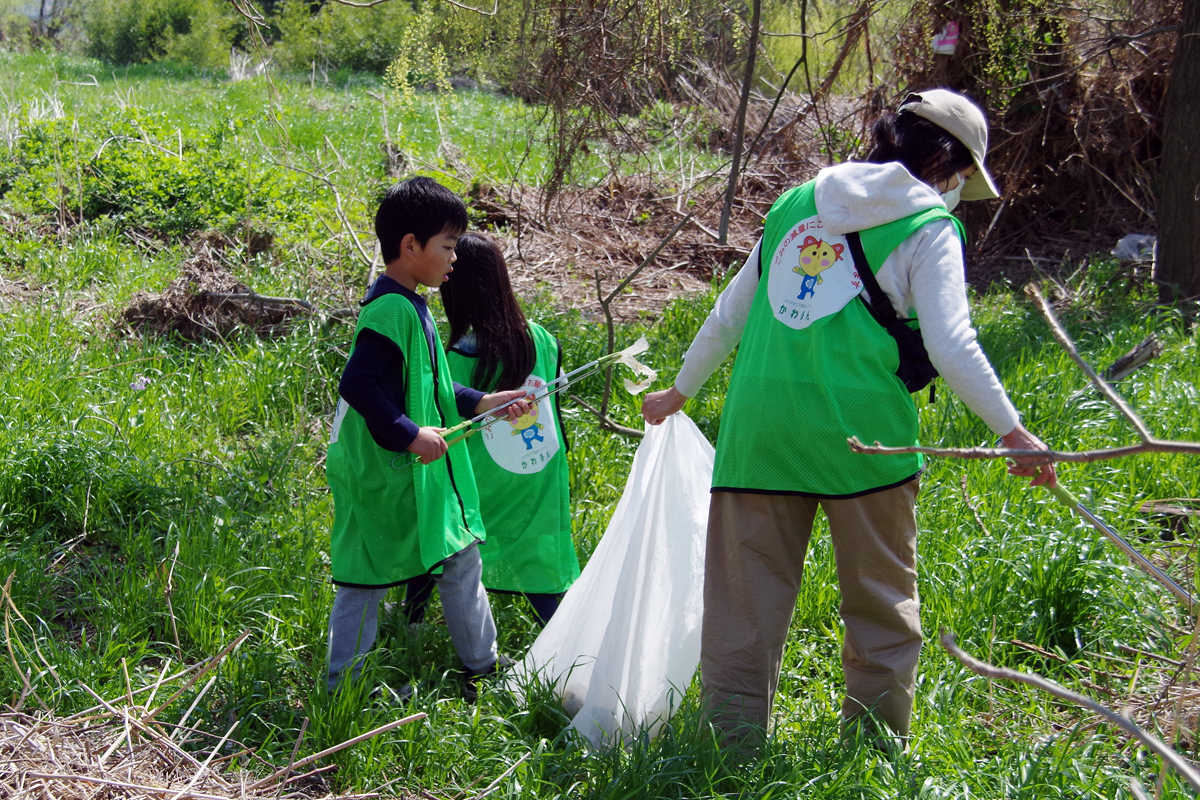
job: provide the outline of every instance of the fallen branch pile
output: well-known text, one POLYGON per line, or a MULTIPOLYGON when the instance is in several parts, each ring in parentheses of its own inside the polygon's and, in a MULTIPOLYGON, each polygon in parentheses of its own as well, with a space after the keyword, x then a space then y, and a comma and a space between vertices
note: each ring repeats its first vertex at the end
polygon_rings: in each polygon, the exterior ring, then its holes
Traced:
POLYGON ((209 232, 193 241, 193 254, 181 264, 179 277, 170 283, 160 295, 138 292, 120 316, 124 326, 137 333, 174 334, 188 340, 223 338, 238 330, 250 330, 262 336, 284 333, 291 318, 312 313, 313 306, 304 300, 260 296, 235 278, 222 254, 229 241, 220 234, 209 232))
POLYGON ((645 260, 683 219, 696 212, 636 278, 628 284, 619 303, 613 305, 613 314, 620 322, 658 314, 673 297, 707 290, 709 280, 741 265, 761 231, 761 219, 774 201, 779 184, 798 183, 816 173, 816 166, 806 163, 765 167, 771 180, 746 178, 765 190, 759 197, 742 195, 742 213, 735 215, 726 244, 719 244, 716 231, 720 212, 720 188, 715 181, 693 193, 656 184, 648 177, 614 177, 601 187, 560 191, 549 219, 538 212, 539 191, 525 187, 513 187, 505 197, 493 189, 469 200, 472 207, 484 214, 507 249, 505 254, 515 291, 525 297, 549 294, 560 309, 599 310, 595 304, 597 277, 607 293, 645 260))

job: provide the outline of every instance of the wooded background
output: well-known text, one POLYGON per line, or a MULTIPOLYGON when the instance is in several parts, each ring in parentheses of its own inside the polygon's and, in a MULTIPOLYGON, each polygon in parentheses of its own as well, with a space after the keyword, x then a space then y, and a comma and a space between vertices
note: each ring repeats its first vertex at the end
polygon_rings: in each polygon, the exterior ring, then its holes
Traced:
MULTIPOLYGON (((711 0, 522 0, 477 7, 454 0, 420 1, 280 0, 45 0, 36 4, 0 1, 0 40, 9 48, 57 48, 84 52, 115 65, 164 60, 223 70, 238 49, 285 72, 307 73, 314 82, 356 69, 384 73, 401 94, 473 85, 523 98, 549 119, 551 156, 538 187, 541 216, 551 215, 556 194, 580 181, 576 157, 602 147, 627 169, 676 117, 694 120, 690 136, 733 162, 733 173, 756 156, 805 153, 810 164, 863 156, 869 120, 913 90, 941 85, 967 92, 989 110, 993 129, 989 165, 1004 189, 1003 200, 963 206, 971 238, 973 280, 1021 279, 1068 259, 1111 250, 1118 237, 1131 233, 1162 234, 1154 269, 1164 299, 1200 297, 1200 160, 1191 126, 1200 108, 1197 3, 1180 0, 942 0, 920 4, 902 0, 775 0, 728 3, 711 0), (960 25, 960 42, 954 55, 935 54, 930 41, 949 21, 960 25)), ((749 187, 730 180, 727 206, 747 193, 770 196, 810 175, 787 156, 749 187)))

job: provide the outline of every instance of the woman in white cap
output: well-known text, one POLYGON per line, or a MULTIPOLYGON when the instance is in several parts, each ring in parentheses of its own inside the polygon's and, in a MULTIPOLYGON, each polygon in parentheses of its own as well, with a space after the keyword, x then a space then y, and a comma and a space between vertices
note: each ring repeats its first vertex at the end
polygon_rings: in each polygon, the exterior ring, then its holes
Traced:
MULTIPOLYGON (((705 701, 727 740, 762 735, 766 730, 815 514, 819 506, 829 520, 842 599, 846 693, 841 710, 845 726, 868 731, 871 737, 908 739, 921 636, 918 608, 915 503, 923 461, 919 455, 863 455, 849 452, 847 437, 897 446, 917 444, 918 424, 908 357, 901 357, 895 318, 918 320, 929 360, 953 391, 1012 449, 1047 449, 1026 430, 976 341, 967 310, 961 224, 949 213, 958 202, 999 196, 986 168, 987 124, 983 112, 964 96, 942 88, 910 95, 897 111, 877 121, 867 163, 845 163, 821 170, 816 179, 783 194, 770 209, 761 239, 695 336, 673 387, 647 396, 642 413, 654 425, 681 409, 740 341, 720 426, 708 529, 701 664, 705 701)), ((1056 482, 1053 465, 1027 461, 1011 465, 1009 473, 1033 478, 1033 485, 1056 482)))

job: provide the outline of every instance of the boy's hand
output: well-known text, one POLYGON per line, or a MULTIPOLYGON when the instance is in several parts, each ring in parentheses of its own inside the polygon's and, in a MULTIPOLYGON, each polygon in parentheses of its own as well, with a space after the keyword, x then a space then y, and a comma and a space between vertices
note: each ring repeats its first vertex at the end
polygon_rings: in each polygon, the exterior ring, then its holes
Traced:
MULTIPOLYGON (((1037 486, 1047 484, 1052 487, 1057 485, 1057 477, 1053 462, 1035 457, 1021 457, 1009 462, 1008 473, 1014 476, 1032 477, 1031 486, 1037 486)), ((1018 423, 1014 429, 1000 439, 1008 449, 1030 450, 1049 450, 1043 442, 1018 423)))
POLYGON ((688 399, 673 386, 668 389, 647 394, 643 401, 642 412, 644 419, 652 425, 659 425, 668 417, 681 410, 688 399))
POLYGON ((428 426, 420 428, 417 436, 407 449, 418 457, 422 464, 429 464, 439 459, 447 452, 448 446, 440 434, 445 429, 428 426))
MULTIPOLYGON (((518 389, 484 395, 477 405, 475 411, 477 415, 518 398, 532 396, 524 389, 518 389)), ((528 413, 533 405, 526 399, 509 406, 504 412, 508 421, 515 421, 528 413)))

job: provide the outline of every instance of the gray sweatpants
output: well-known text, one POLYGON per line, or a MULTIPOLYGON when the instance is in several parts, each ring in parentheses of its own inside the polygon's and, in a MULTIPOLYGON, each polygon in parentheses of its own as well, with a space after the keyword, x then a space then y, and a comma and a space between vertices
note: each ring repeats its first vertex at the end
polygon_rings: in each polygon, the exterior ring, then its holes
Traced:
MULTIPOLYGON (((466 668, 476 673, 484 672, 497 661, 496 630, 486 592, 481 582, 482 565, 476 542, 442 562, 442 574, 433 576, 438 585, 444 615, 453 645, 466 668)), ((338 586, 329 625, 327 686, 333 690, 348 667, 354 678, 361 670, 362 657, 373 647, 377 633, 378 608, 389 588, 362 588, 338 586)))

